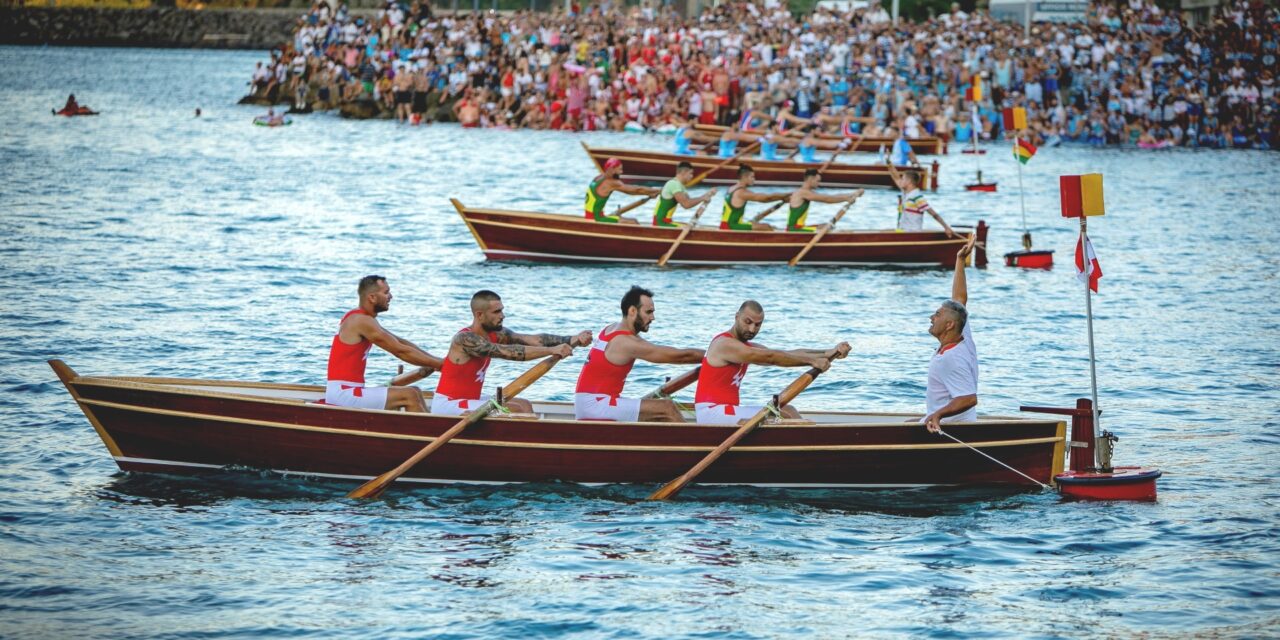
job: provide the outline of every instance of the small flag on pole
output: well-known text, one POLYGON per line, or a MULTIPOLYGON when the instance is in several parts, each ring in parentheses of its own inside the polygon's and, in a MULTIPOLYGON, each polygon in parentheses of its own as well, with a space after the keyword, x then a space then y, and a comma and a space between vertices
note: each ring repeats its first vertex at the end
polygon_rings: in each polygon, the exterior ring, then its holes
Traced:
POLYGON ((1086 174, 1075 176, 1060 176, 1061 213, 1063 217, 1074 218, 1085 216, 1091 216, 1104 215, 1103 192, 1103 174, 1086 174))
POLYGON ((1082 282, 1087 282, 1090 289, 1094 292, 1098 292, 1098 281, 1103 275, 1100 265, 1093 247, 1087 236, 1082 233, 1078 239, 1075 255, 1075 262, 1078 273, 1078 279, 1082 282))
POLYGON ((1004 131, 1015 131, 1027 128, 1026 112, 1024 108, 1020 107, 1004 108, 1002 112, 1004 131))
POLYGON ((1024 165, 1035 155, 1037 148, 1028 141, 1018 138, 1013 148, 1013 155, 1024 165))
POLYGON ((971 81, 971 85, 966 91, 966 100, 972 102, 980 102, 983 98, 983 90, 981 78, 979 75, 974 75, 971 81))

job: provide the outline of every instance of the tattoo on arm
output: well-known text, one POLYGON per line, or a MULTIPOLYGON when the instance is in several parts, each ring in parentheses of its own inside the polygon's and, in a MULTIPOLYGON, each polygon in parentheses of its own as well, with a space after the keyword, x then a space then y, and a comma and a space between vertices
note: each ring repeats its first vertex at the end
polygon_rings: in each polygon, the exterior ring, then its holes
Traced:
POLYGON ((550 334, 536 334, 535 338, 540 346, 547 347, 557 346, 561 344, 568 344, 571 340, 573 336, 562 336, 550 334))
POLYGON ((500 344, 490 342, 486 337, 471 333, 459 333, 454 339, 455 343, 462 347, 465 353, 472 357, 497 357, 503 359, 522 361, 526 359, 525 346, 517 344, 500 344))

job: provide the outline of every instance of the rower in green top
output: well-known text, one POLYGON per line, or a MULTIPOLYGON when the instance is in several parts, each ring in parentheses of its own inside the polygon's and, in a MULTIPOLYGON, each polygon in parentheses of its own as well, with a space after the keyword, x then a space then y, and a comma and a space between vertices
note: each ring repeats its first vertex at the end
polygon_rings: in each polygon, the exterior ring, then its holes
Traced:
POLYGON ((713 188, 698 198, 690 198, 685 185, 693 179, 693 167, 689 162, 683 161, 677 165, 675 177, 666 183, 662 189, 655 209, 652 226, 673 228, 681 225, 672 221, 672 217, 678 205, 688 209, 708 202, 715 194, 717 190, 713 188))
POLYGON ((654 196, 661 192, 657 189, 626 185, 620 178, 622 171, 622 162, 616 158, 609 158, 605 163, 603 173, 592 180, 589 185, 586 194, 584 210, 586 218, 597 222, 638 224, 636 220, 619 216, 610 216, 605 214, 605 210, 608 199, 615 190, 626 194, 635 195, 654 196))
POLYGON ((772 226, 766 223, 743 221, 747 202, 773 202, 787 200, 789 193, 766 194, 753 192, 748 189, 754 182, 754 171, 749 165, 741 165, 738 170, 738 180, 726 193, 720 226, 720 230, 774 230, 772 226))
POLYGON ((816 231, 816 227, 806 226, 809 207, 812 201, 827 203, 855 202, 865 191, 860 189, 851 192, 828 194, 817 193, 821 180, 821 175, 817 169, 809 168, 805 172, 801 187, 789 195, 789 213, 787 227, 787 232, 796 232, 811 233, 816 231))

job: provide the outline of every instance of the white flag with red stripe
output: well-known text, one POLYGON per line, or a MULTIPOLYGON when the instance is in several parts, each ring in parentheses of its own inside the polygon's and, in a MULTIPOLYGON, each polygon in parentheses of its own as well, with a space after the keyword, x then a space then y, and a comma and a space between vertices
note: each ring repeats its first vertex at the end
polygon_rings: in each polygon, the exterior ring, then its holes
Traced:
POLYGON ((1098 282, 1103 274, 1095 252, 1091 243, 1083 232, 1078 239, 1075 255, 1075 263, 1078 273, 1078 279, 1082 282, 1087 282, 1090 289, 1094 292, 1098 292, 1098 282))

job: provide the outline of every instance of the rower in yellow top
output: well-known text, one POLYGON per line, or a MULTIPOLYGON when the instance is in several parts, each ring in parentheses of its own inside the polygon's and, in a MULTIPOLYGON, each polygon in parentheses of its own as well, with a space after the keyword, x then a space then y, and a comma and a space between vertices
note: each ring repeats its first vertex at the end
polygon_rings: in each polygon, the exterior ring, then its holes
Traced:
POLYGON ((617 216, 609 216, 605 214, 606 202, 615 190, 626 194, 650 196, 658 195, 661 190, 650 188, 626 185, 620 178, 622 171, 622 162, 616 158, 609 158, 605 163, 603 172, 591 181, 586 192, 585 205, 585 217, 596 222, 637 224, 636 220, 617 216))
POLYGON ((738 180, 726 193, 720 226, 720 230, 774 230, 772 226, 766 223, 743 221, 747 202, 774 202, 786 200, 790 194, 785 192, 774 194, 754 193, 748 189, 754 182, 754 171, 749 165, 741 165, 738 170, 738 180))
POLYGON ((787 227, 787 232, 800 232, 811 233, 816 231, 816 227, 806 226, 808 209, 812 201, 830 203, 855 202, 865 191, 861 189, 845 193, 821 194, 816 191, 821 181, 821 175, 816 168, 808 168, 805 172, 801 187, 789 195, 789 213, 787 227))
POLYGON ((682 160, 677 166, 675 177, 667 182, 662 189, 655 210, 653 220, 653 226, 662 227, 680 227, 671 219, 678 205, 687 209, 697 206, 709 201, 716 194, 717 189, 713 188, 698 198, 691 197, 687 191, 686 184, 692 180, 694 171, 691 163, 682 160))

